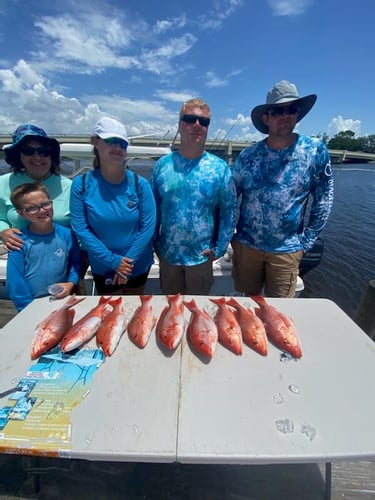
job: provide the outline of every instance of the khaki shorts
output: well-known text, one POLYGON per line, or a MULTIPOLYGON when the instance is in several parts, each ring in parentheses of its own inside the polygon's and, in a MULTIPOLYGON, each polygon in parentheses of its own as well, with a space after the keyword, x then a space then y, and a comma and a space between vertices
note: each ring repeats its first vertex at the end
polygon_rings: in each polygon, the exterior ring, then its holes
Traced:
POLYGON ((213 283, 213 273, 212 262, 209 260, 201 264, 193 266, 173 265, 169 264, 166 260, 160 258, 160 283, 162 292, 167 295, 170 295, 178 293, 190 295, 209 295, 210 290, 213 283))
POLYGON ((295 294, 297 279, 299 272, 299 267, 303 254, 302 250, 294 253, 286 254, 279 254, 260 251, 247 246, 236 240, 232 240, 233 256, 233 261, 232 276, 236 290, 247 295, 258 295, 262 293, 269 297, 293 297, 295 294))

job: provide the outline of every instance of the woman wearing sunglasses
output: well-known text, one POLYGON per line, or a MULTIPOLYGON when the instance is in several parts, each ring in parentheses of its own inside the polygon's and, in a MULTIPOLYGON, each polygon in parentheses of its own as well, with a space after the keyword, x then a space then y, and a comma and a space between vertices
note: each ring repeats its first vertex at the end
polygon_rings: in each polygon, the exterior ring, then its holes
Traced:
POLYGON ((46 187, 54 204, 54 213, 53 220, 62 225, 70 227, 69 201, 70 197, 71 180, 66 177, 60 175, 60 147, 57 140, 48 136, 44 130, 32 124, 23 124, 18 127, 12 136, 12 144, 4 148, 5 160, 11 167, 11 172, 0 176, 0 237, 8 250, 22 249, 23 241, 20 236, 27 223, 17 212, 10 199, 10 193, 16 187, 24 183, 39 182, 46 187))
POLYGON ((93 170, 75 178, 72 185, 71 200, 71 220, 73 229, 87 253, 97 292, 104 295, 128 294, 133 295, 143 294, 145 285, 153 260, 153 254, 151 240, 154 232, 156 217, 155 201, 148 181, 127 169, 125 163, 128 144, 126 130, 123 124, 109 117, 103 117, 96 124, 92 140, 95 156, 93 170))

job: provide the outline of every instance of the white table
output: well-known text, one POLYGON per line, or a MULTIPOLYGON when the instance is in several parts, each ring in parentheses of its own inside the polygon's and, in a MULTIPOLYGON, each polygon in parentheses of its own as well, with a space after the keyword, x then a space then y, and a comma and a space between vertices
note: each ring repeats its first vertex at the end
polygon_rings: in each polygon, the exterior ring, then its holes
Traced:
MULTIPOLYGON (((179 386, 180 348, 171 356, 166 356, 157 345, 155 336, 152 336, 146 348, 141 350, 132 344, 125 333, 114 355, 106 360, 95 373, 90 393, 73 410, 71 416, 72 427, 71 448, 68 452, 63 450, 60 455, 75 458, 83 458, 91 460, 172 462, 176 461, 176 448, 179 386)), ((52 311, 60 306, 62 302, 49 302, 47 298, 36 300, 3 328, 0 337, 2 348, 0 352, 0 392, 7 390, 14 385, 14 381, 25 376, 29 367, 34 363, 30 361, 30 348, 34 326, 52 311)), ((75 320, 82 316, 98 303, 98 297, 88 297, 77 306, 75 320)), ((157 314, 166 303, 166 299, 162 298, 153 305, 157 314)), ((137 297, 125 301, 133 310, 140 302, 137 297)), ((6 397, 0 400, 0 406, 5 405, 6 397)), ((90 344, 95 347, 93 340, 90 344)))
MULTIPOLYGON (((331 301, 320 299, 268 299, 271 303, 294 319, 302 342, 303 358, 282 363, 279 350, 271 345, 267 357, 263 357, 246 347, 242 356, 238 357, 219 345, 214 357, 208 365, 203 365, 184 342, 182 357, 177 458, 182 463, 253 463, 310 462, 356 458, 375 458, 374 410, 375 343, 361 330, 331 301), (286 419, 293 421, 294 431, 289 433, 277 431, 276 421, 286 419), (315 437, 300 431, 302 426, 310 426, 306 430, 316 431, 315 437)), ((250 303, 250 298, 241 300, 250 303)))
MULTIPOLYGON (((158 346, 154 334, 144 350, 136 348, 125 334, 116 352, 95 373, 91 392, 72 412, 72 441, 69 456, 93 460, 109 460, 196 463, 253 464, 316 462, 375 458, 374 409, 375 343, 331 301, 323 299, 267 299, 295 320, 303 348, 303 357, 299 360, 283 361, 280 350, 270 344, 268 356, 264 358, 245 346, 243 356, 236 356, 219 344, 210 363, 205 363, 192 352, 184 337, 181 346, 170 356, 158 346), (278 421, 287 422, 292 432, 281 432, 276 425, 278 421)), ((2 348, 0 352, 0 392, 9 388, 12 380, 25 375, 30 364, 29 351, 34 325, 58 305, 45 299, 39 299, 14 318, 0 333, 2 348)), ((88 297, 76 307, 76 320, 96 304, 99 297, 88 297)), ((159 313, 166 303, 165 297, 154 296, 155 311, 159 313)), ((215 307, 206 297, 197 297, 198 304, 213 311, 215 307)), ((139 297, 125 297, 125 303, 133 309, 139 302, 139 297)), ((250 299, 238 298, 240 302, 254 306, 250 299)), ((186 308, 186 320, 191 315, 186 308)))

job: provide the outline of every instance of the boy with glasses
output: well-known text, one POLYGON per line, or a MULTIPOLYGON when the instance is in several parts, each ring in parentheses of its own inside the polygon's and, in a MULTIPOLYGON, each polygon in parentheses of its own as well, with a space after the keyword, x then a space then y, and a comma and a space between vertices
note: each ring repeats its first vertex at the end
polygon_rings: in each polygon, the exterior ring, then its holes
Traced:
POLYGON ((19 311, 26 307, 35 298, 49 295, 48 287, 53 284, 58 286, 60 291, 54 294, 55 298, 62 298, 72 293, 80 278, 81 264, 81 252, 78 242, 71 229, 65 227, 53 222, 53 203, 46 188, 40 183, 25 183, 16 187, 11 193, 11 200, 18 214, 28 222, 28 227, 24 228, 22 234, 23 244, 21 250, 9 251, 7 266, 7 290, 15 306, 19 311))
POLYGON ((295 126, 312 108, 317 98, 316 94, 300 97, 294 84, 284 80, 279 82, 267 93, 266 104, 256 106, 252 111, 251 116, 254 126, 268 137, 242 151, 234 164, 233 171, 239 202, 239 217, 233 243, 233 266, 232 273, 236 290, 247 295, 257 295, 263 292, 270 297, 294 297, 300 262, 304 252, 311 249, 326 223, 333 203, 333 175, 328 151, 322 140, 293 132, 295 126), (305 212, 309 201, 309 211, 305 212))
POLYGON ((231 172, 226 162, 215 155, 205 151, 205 147, 211 115, 209 106, 200 99, 191 99, 183 104, 180 111, 178 131, 181 137, 179 149, 161 158, 155 165, 151 180, 157 208, 157 223, 154 244, 160 265, 160 283, 163 294, 175 294, 208 295, 213 282, 213 274, 212 261, 224 255, 234 232, 236 212, 236 197, 235 188, 231 172))

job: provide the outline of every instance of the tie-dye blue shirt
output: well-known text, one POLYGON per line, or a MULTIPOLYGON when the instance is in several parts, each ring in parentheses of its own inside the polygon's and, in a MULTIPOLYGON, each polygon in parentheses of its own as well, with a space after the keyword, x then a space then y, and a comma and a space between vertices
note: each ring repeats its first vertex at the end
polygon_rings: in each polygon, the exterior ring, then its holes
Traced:
POLYGON ((234 232, 236 216, 236 191, 231 171, 226 162, 215 155, 205 152, 198 159, 185 159, 179 152, 175 151, 160 159, 154 167, 151 183, 155 198, 157 209, 157 222, 155 238, 155 247, 158 255, 173 265, 197 265, 206 261, 208 256, 202 256, 202 251, 210 249, 214 252, 216 258, 221 257, 225 252, 234 232))
POLYGON ((232 169, 240 204, 239 217, 235 238, 247 246, 267 252, 278 253, 291 253, 301 250, 305 251, 310 250, 326 223, 333 203, 333 174, 328 151, 322 140, 298 134, 296 142, 287 148, 279 150, 268 147, 265 139, 243 150, 238 157, 232 169))

